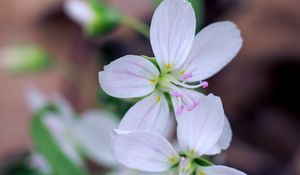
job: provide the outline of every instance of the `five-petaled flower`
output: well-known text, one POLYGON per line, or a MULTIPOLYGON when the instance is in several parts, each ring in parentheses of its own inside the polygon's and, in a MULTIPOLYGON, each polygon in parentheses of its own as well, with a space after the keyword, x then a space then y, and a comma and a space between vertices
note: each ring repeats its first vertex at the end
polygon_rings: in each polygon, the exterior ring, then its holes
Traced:
POLYGON ((99 72, 99 81, 102 88, 106 93, 114 97, 123 98, 127 98, 146 97, 133 106, 126 114, 124 118, 119 125, 119 129, 141 129, 154 131, 164 135, 167 133, 170 127, 173 113, 170 111, 167 99, 171 99, 174 109, 176 115, 180 115, 185 111, 192 111, 200 102, 197 97, 199 93, 192 89, 201 87, 204 88, 208 86, 207 82, 203 81, 212 76, 220 70, 232 60, 241 48, 242 40, 239 29, 231 22, 220 22, 209 25, 201 31, 195 36, 196 21, 194 12, 190 3, 185 0, 164 0, 155 11, 150 30, 150 39, 155 58, 148 58, 140 56, 128 55, 120 58, 112 62, 104 67, 104 71, 99 72))
POLYGON ((245 175, 245 173, 229 167, 215 165, 201 157, 204 155, 213 155, 220 153, 221 149, 225 149, 228 147, 231 140, 231 133, 228 132, 229 124, 224 114, 221 100, 212 94, 207 96, 201 96, 199 100, 203 100, 204 103, 200 106, 198 106, 191 112, 184 112, 182 117, 177 117, 178 122, 177 131, 177 137, 179 145, 181 149, 177 152, 165 138, 159 134, 151 131, 147 131, 137 130, 133 131, 115 130, 112 140, 113 146, 113 152, 117 160, 122 164, 130 168, 152 172, 168 172, 165 174, 182 175, 245 175))

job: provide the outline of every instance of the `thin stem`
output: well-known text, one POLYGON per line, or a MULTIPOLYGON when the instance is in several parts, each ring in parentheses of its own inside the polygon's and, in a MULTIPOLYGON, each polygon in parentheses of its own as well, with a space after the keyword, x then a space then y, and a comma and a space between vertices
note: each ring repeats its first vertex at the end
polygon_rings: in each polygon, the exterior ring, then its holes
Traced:
POLYGON ((123 16, 122 20, 121 18, 121 23, 124 25, 129 27, 135 30, 144 36, 149 39, 150 38, 149 31, 149 26, 143 22, 139 20, 129 16, 123 16))

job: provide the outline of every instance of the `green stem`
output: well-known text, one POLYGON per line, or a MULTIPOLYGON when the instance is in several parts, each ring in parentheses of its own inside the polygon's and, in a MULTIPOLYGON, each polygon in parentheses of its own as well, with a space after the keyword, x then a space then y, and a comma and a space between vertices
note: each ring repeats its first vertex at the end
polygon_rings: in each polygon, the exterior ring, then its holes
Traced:
POLYGON ((201 157, 199 157, 193 160, 198 164, 202 166, 212 166, 215 164, 213 163, 208 160, 201 157))
POLYGON ((149 39, 150 37, 149 30, 149 26, 143 22, 139 20, 132 17, 126 16, 124 16, 121 20, 121 22, 122 24, 131 28, 135 30, 144 36, 149 39))

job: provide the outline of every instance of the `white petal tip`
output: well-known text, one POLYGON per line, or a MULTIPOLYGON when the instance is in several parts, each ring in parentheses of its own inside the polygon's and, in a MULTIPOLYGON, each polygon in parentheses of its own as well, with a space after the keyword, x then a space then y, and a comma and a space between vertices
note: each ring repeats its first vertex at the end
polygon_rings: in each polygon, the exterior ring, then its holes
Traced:
POLYGON ((91 9, 87 3, 86 1, 78 0, 66 0, 64 4, 64 9, 67 15, 73 20, 79 24, 84 26, 88 24, 94 19, 94 15, 91 9))

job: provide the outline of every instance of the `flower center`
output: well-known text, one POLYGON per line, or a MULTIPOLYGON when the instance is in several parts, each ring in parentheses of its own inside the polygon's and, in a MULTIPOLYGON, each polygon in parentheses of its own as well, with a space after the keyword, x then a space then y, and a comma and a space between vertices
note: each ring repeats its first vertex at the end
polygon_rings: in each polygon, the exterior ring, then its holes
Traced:
POLYGON ((183 157, 180 158, 179 168, 180 174, 184 174, 189 175, 193 173, 194 171, 194 169, 193 162, 187 158, 183 157))
POLYGON ((158 89, 163 92, 168 93, 172 96, 171 97, 175 111, 175 114, 178 115, 182 114, 184 109, 188 111, 192 111, 199 103, 198 99, 186 90, 184 89, 193 89, 201 87, 203 88, 207 88, 208 86, 208 82, 204 81, 200 81, 199 83, 195 85, 191 85, 186 83, 186 80, 192 77, 192 74, 188 72, 183 71, 179 74, 182 75, 178 78, 171 72, 163 72, 158 79, 152 80, 157 83, 157 89, 158 89))
POLYGON ((185 89, 193 89, 201 87, 203 88, 207 88, 208 86, 208 82, 204 81, 202 81, 195 85, 191 85, 186 83, 186 80, 192 77, 192 74, 188 72, 182 71, 180 74, 179 80, 172 72, 163 73, 162 72, 159 78, 160 79, 155 80, 157 83, 157 89, 166 93, 170 93, 176 115, 178 115, 182 114, 184 109, 188 111, 192 111, 199 103, 198 99, 197 98, 194 94, 187 90, 185 89))

